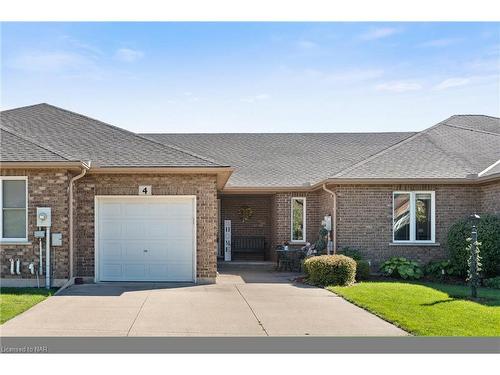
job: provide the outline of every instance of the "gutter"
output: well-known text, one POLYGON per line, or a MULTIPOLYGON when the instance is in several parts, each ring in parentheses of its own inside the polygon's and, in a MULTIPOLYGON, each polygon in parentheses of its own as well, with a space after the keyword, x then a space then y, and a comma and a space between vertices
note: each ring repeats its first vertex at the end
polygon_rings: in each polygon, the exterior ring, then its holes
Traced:
POLYGON ((336 236, 337 230, 337 196, 335 192, 327 188, 325 183, 323 183, 322 188, 327 193, 331 194, 333 202, 333 206, 332 231, 330 231, 330 236, 333 243, 333 254, 336 254, 337 250, 337 234, 336 236))
POLYGON ((88 165, 84 164, 79 175, 72 177, 69 184, 69 262, 70 266, 69 279, 67 283, 61 288, 61 290, 65 288, 71 284, 74 279, 73 275, 74 263, 73 259, 74 247, 74 230, 73 232, 74 214, 73 204, 74 198, 74 182, 84 176, 90 168, 91 162, 89 161, 88 165))

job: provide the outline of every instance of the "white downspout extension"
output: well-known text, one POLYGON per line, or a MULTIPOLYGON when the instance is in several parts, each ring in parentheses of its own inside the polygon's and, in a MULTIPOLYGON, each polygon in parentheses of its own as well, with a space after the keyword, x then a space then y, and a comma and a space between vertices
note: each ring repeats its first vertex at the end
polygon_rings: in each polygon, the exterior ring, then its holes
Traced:
POLYGON ((337 197, 336 192, 335 192, 331 190, 326 187, 326 183, 322 185, 323 190, 331 195, 333 199, 333 223, 332 228, 333 234, 332 236, 330 232, 330 237, 332 237, 333 245, 333 254, 336 254, 337 248, 337 197))
POLYGON ((50 289, 51 285, 51 279, 50 281, 51 276, 50 271, 50 267, 51 263, 50 258, 50 226, 46 226, 46 255, 45 259, 46 271, 46 280, 45 285, 46 289, 50 289))
POLYGON ((74 182, 84 176, 90 167, 91 162, 89 160, 88 166, 84 167, 79 175, 75 176, 70 180, 69 189, 69 263, 70 265, 69 280, 70 283, 73 278, 73 273, 74 265, 73 258, 74 248, 74 244, 73 221, 74 223, 73 197, 74 193, 73 192, 74 182))

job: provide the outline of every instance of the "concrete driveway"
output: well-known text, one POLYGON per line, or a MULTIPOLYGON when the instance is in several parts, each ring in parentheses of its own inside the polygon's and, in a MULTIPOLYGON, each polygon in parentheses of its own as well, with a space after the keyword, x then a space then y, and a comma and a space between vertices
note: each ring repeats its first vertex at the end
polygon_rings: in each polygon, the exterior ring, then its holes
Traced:
POLYGON ((31 309, 0 326, 1 336, 300 336, 304 335, 319 336, 399 336, 407 333, 379 318, 325 290, 293 283, 291 274, 277 273, 267 269, 256 271, 236 268, 223 269, 215 285, 120 283, 76 285, 67 289, 60 295, 49 298, 31 309))

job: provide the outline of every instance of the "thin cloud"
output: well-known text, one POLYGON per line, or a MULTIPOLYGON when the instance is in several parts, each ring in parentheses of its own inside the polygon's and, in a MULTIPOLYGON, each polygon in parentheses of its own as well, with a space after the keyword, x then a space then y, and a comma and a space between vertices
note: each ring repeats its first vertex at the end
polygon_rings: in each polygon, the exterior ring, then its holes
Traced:
POLYGON ((8 67, 33 72, 52 72, 73 71, 91 67, 95 64, 93 61, 85 56, 77 53, 64 51, 32 51, 22 53, 14 57, 8 63, 8 67))
POLYGON ((134 62, 143 58, 145 54, 141 51, 128 48, 120 48, 122 49, 118 49, 115 53, 115 58, 121 61, 126 62, 134 62))
POLYGON ((380 69, 367 69, 357 68, 334 71, 335 72, 326 72, 315 69, 309 68, 304 70, 304 74, 306 77, 318 80, 321 80, 328 83, 349 83, 362 82, 369 81, 374 79, 379 78, 384 75, 384 70, 380 69))
POLYGON ((366 33, 361 35, 360 38, 367 41, 371 40, 375 40, 385 38, 393 35, 399 32, 399 30, 395 28, 387 27, 382 27, 384 28, 380 28, 374 29, 366 33))
POLYGON ((300 49, 307 50, 313 49, 318 47, 319 45, 316 43, 312 41, 308 40, 299 40, 297 43, 297 45, 300 49))
POLYGON ((420 47, 444 47, 456 44, 461 42, 462 40, 463 39, 455 38, 442 38, 440 39, 435 39, 426 41, 418 45, 420 47))
POLYGON ((450 78, 443 81, 432 88, 435 90, 443 90, 451 88, 463 86, 469 84, 471 80, 470 78, 462 78, 456 77, 458 78, 450 78))
POLYGON ((384 91, 398 93, 421 90, 423 88, 421 84, 416 82, 404 81, 393 81, 391 82, 382 83, 374 87, 378 91, 384 91))
POLYGON ((264 101, 269 99, 272 97, 268 94, 266 93, 263 93, 248 97, 247 97, 240 99, 240 101, 248 103, 254 103, 260 101, 264 101))

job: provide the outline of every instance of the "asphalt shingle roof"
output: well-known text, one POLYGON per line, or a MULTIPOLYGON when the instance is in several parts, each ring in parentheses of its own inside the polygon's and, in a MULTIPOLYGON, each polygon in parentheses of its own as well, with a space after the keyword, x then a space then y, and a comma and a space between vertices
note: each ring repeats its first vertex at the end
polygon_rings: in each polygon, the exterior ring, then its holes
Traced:
MULTIPOLYGON (((85 116, 46 104, 39 104, 31 106, 18 108, 1 112, 0 117, 2 127, 10 132, 29 140, 45 148, 56 150, 58 154, 70 160, 91 161, 94 166, 103 167, 217 167, 222 166, 210 160, 179 149, 162 145, 139 136, 133 133, 85 116)), ((18 154, 18 161, 32 161, 32 152, 25 153, 20 148, 18 154)))
MULTIPOLYGON (((235 169, 227 186, 244 187, 306 187, 320 182, 328 178, 349 179, 424 179, 440 178, 462 179, 472 174, 478 174, 500 159, 500 118, 476 115, 457 115, 419 133, 405 132, 381 133, 294 133, 156 134, 136 134, 79 114, 46 104, 39 104, 0 112, 0 138, 1 142, 0 161, 92 161, 93 167, 210 167, 231 166, 235 169)), ((483 173, 484 177, 500 173, 500 164, 483 173)))
POLYGON ((188 150, 206 155, 219 162, 229 163, 235 170, 229 180, 229 185, 243 187, 290 187, 305 186, 316 183, 414 134, 414 133, 256 133, 233 134, 143 134, 143 136, 165 144, 172 144, 188 150))
POLYGON ((44 148, 30 141, 12 133, 0 127, 0 161, 19 161, 21 154, 24 161, 69 161, 66 158, 54 152, 44 148))
POLYGON ((380 152, 376 155, 330 177, 339 178, 450 178, 464 178, 470 174, 477 174, 500 159, 500 119, 484 116, 454 116, 430 128, 419 133, 396 145, 380 152))

